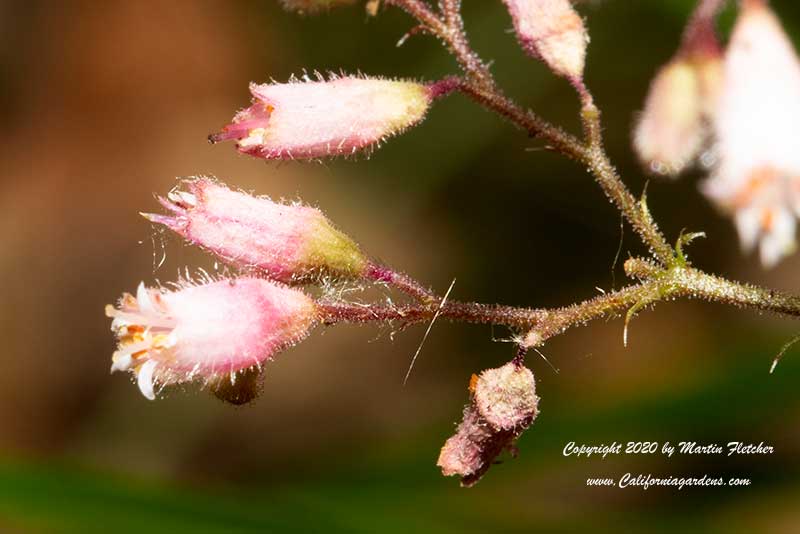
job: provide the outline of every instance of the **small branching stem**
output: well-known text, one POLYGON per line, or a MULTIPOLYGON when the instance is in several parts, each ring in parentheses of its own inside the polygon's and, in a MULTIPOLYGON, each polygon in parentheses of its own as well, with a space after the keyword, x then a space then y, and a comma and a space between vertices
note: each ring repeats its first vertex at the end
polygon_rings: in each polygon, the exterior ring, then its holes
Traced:
POLYGON ((800 297, 769 289, 747 284, 732 281, 688 267, 676 270, 672 282, 675 286, 677 295, 703 299, 744 308, 750 308, 792 317, 800 317, 800 297))
POLYGON ((681 44, 680 54, 695 54, 699 52, 714 53, 719 53, 719 45, 715 34, 714 25, 715 18, 727 3, 727 0, 699 0, 685 28, 681 44))
POLYGON ((366 279, 376 282, 384 283, 406 294, 423 303, 431 303, 437 300, 436 294, 411 277, 403 273, 397 272, 385 266, 371 262, 366 269, 364 275, 366 279))
POLYGON ((471 48, 467 39, 463 24, 463 19, 460 15, 460 0, 443 0, 440 7, 443 12, 441 16, 433 11, 430 6, 421 0, 386 0, 386 4, 398 7, 420 22, 427 30, 431 34, 439 38, 455 58, 468 77, 476 83, 485 87, 495 87, 495 83, 487 66, 471 48))
POLYGON ((601 144, 594 144, 587 147, 583 154, 583 161, 608 198, 612 200, 660 263, 667 267, 674 263, 674 252, 650 214, 644 201, 636 199, 622 181, 613 165, 610 161, 601 144))

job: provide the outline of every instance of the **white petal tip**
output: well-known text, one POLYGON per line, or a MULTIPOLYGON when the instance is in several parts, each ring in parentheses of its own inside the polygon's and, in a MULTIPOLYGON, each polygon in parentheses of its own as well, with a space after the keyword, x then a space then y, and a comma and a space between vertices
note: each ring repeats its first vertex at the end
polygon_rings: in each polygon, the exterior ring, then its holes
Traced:
POLYGON ((155 400, 154 385, 154 378, 153 376, 156 365, 156 361, 152 360, 149 360, 143 364, 138 373, 137 380, 138 386, 144 397, 150 400, 155 400))
POLYGON ((140 282, 137 288, 136 298, 138 307, 141 312, 148 313, 157 313, 151 299, 148 289, 145 287, 144 282, 140 282))

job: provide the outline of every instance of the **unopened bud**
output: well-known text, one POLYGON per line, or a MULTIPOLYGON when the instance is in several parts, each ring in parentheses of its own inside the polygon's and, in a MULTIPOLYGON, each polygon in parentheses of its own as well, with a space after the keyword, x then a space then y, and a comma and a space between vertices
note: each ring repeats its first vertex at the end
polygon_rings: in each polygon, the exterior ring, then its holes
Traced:
POLYGON ((197 178, 183 181, 184 190, 173 190, 161 203, 171 211, 172 215, 143 214, 148 220, 166 226, 191 242, 207 249, 226 261, 238 267, 259 269, 273 279, 287 283, 302 282, 321 275, 340 277, 358 277, 367 266, 367 260, 353 240, 335 228, 318 209, 298 204, 286 204, 232 190, 208 178, 197 178))
POLYGON ((503 0, 511 16, 517 36, 524 50, 530 55, 540 59, 557 74, 565 77, 575 84, 582 83, 588 37, 583 21, 572 5, 569 0, 503 0))
POLYGON ((351 76, 326 80, 250 85, 254 104, 236 114, 231 124, 209 137, 211 142, 235 139, 240 152, 264 159, 312 159, 352 154, 373 147, 423 120, 434 96, 426 86, 415 82, 351 76))
POLYGON ((642 280, 646 280, 655 276, 662 272, 662 269, 652 261, 648 259, 630 257, 624 263, 624 270, 627 276, 642 280))
POLYGON ((486 370, 477 378, 474 374, 470 383, 471 403, 465 407, 462 420, 453 436, 448 439, 442 449, 437 463, 445 476, 459 475, 463 486, 475 485, 505 449, 516 453, 514 445, 521 433, 528 428, 538 413, 538 398, 535 393, 534 377, 530 370, 512 361, 500 368, 486 370))

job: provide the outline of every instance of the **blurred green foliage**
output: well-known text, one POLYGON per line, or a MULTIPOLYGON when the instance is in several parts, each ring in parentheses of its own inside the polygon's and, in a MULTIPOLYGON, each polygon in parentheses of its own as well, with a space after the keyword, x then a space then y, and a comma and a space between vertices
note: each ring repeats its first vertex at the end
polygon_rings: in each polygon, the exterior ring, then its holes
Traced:
POLYGON ((793 504, 800 468, 794 451, 778 445, 774 456, 725 458, 641 456, 580 459, 562 456, 561 451, 567 442, 598 444, 622 440, 673 441, 684 437, 702 443, 725 443, 730 439, 758 442, 764 435, 779 436, 789 420, 800 412, 796 385, 800 377, 800 364, 787 360, 770 376, 763 346, 771 344, 768 337, 749 343, 741 341, 722 347, 727 361, 697 387, 678 388, 666 394, 644 396, 634 404, 598 409, 585 405, 569 405, 568 399, 548 398, 543 401, 545 409, 536 424, 520 441, 520 456, 494 467, 481 483, 472 490, 459 490, 455 480, 440 479, 432 461, 441 428, 375 447, 360 446, 315 460, 313 472, 281 473, 278 479, 268 473, 256 474, 248 483, 235 487, 228 483, 173 483, 117 472, 90 471, 66 460, 40 462, 5 459, 0 464, 0 528, 50 532, 244 532, 546 532, 617 531, 622 520, 626 531, 747 532, 793 504), (618 476, 626 472, 658 475, 749 477, 754 485, 743 488, 687 488, 615 489, 585 488, 586 476, 618 476), (556 513, 549 507, 561 499, 565 500, 556 513), (768 412, 768 406, 782 406, 781 412, 768 412), (739 515, 755 506, 755 516, 739 515))

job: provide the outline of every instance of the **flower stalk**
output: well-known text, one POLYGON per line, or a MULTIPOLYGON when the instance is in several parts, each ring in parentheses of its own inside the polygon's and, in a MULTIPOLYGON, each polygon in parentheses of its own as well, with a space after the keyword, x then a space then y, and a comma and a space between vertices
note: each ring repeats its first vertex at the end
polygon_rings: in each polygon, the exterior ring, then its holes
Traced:
POLYGON ((800 297, 773 290, 736 282, 703 272, 688 265, 678 265, 665 269, 649 260, 634 257, 626 262, 625 269, 630 276, 642 279, 639 283, 599 295, 579 303, 559 308, 528 308, 449 300, 440 306, 439 297, 432 294, 429 303, 415 303, 391 306, 368 305, 338 301, 318 303, 321 321, 328 326, 344 322, 355 323, 392 323, 402 328, 430 321, 436 314, 449 321, 504 326, 526 334, 518 338, 523 348, 533 348, 573 327, 585 324, 592 320, 617 315, 634 308, 638 310, 661 301, 677 297, 689 297, 800 318, 800 297))

